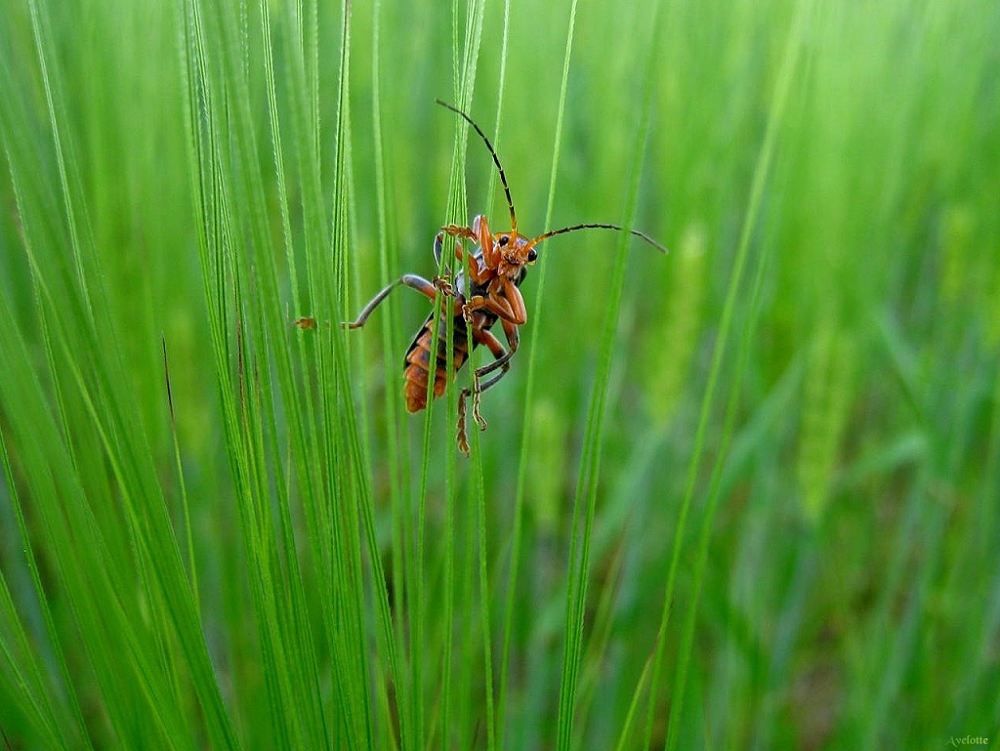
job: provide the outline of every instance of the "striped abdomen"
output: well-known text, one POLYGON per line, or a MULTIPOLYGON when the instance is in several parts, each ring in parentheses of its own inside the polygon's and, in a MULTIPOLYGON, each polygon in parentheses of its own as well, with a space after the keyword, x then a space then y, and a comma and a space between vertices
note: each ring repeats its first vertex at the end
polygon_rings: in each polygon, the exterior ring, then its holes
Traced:
MULTIPOLYGON (((427 407, 427 387, 430 368, 434 322, 432 313, 427 318, 406 353, 404 374, 405 382, 404 392, 408 411, 416 412, 427 407)), ((443 316, 438 328, 438 339, 436 349, 434 397, 440 397, 444 392, 447 381, 447 327, 449 317, 443 316)), ((460 313, 450 318, 453 329, 453 369, 456 373, 468 359, 468 325, 460 313)), ((473 314, 473 328, 490 329, 495 322, 497 317, 476 310, 473 314)), ((473 338, 473 349, 478 345, 473 338)))

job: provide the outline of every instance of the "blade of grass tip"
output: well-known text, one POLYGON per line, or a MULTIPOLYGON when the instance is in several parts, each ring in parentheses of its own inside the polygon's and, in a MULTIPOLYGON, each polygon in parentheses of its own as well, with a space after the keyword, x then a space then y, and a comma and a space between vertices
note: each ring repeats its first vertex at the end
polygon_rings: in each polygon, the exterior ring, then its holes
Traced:
MULTIPOLYGON (((809 14, 811 0, 799 0, 788 35, 764 137, 753 174, 751 188, 737 249, 734 268, 727 291, 705 392, 702 402, 694 446, 676 532, 658 633, 660 641, 657 651, 648 709, 645 746, 649 749, 655 706, 655 693, 664 653, 664 640, 673 594, 682 538, 693 497, 712 405, 731 327, 737 298, 749 254, 749 249, 774 153, 778 130, 783 120, 786 101, 798 63, 804 25, 809 14)), ((671 700, 670 723, 664 748, 676 749, 680 731, 687 672, 692 651, 698 605, 707 563, 708 545, 720 496, 719 487, 728 451, 728 444, 735 424, 740 374, 745 368, 750 349, 749 342, 757 313, 766 257, 762 256, 758 262, 751 298, 751 322, 744 327, 741 348, 727 403, 722 443, 713 466, 708 497, 698 542, 692 601, 688 608, 671 700)))
POLYGON ((647 658, 635 690, 629 705, 615 749, 621 751, 626 747, 626 743, 636 715, 640 699, 644 690, 648 684, 654 659, 654 652, 651 652, 647 658))

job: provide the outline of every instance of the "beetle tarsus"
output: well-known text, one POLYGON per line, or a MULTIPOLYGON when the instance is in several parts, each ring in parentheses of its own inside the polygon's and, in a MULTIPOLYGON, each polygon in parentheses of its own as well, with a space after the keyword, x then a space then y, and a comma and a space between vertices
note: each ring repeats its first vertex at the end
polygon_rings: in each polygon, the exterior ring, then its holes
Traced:
POLYGON ((466 398, 469 393, 469 389, 463 389, 459 395, 458 408, 457 437, 458 450, 467 457, 470 453, 466 429, 466 398))
POLYGON ((473 419, 480 427, 481 432, 487 430, 487 423, 480 413, 481 390, 479 389, 477 383, 477 387, 473 392, 472 396, 473 400, 473 419))
POLYGON ((456 295, 448 273, 441 276, 434 276, 431 281, 432 285, 444 295, 448 297, 453 297, 456 295))

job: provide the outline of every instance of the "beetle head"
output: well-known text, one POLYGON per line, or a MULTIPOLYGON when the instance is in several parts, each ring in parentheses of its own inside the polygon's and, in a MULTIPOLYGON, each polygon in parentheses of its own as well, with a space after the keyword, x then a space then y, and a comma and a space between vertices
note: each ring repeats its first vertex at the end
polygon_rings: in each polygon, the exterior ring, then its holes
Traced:
POLYGON ((520 234, 515 231, 499 233, 494 236, 495 247, 499 250, 501 259, 498 269, 498 274, 513 279, 528 265, 533 265, 537 259, 537 252, 529 239, 520 234))

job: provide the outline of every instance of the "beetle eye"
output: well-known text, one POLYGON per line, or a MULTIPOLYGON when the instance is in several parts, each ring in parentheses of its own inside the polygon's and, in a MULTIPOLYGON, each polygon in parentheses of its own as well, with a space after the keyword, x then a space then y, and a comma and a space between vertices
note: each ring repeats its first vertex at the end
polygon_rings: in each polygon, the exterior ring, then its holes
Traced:
POLYGON ((509 235, 501 235, 497 242, 499 246, 502 247, 506 246, 509 242, 509 235))
POLYGON ((537 257, 537 251, 533 248, 528 251, 527 259, 528 263, 532 263, 536 261, 537 257))

